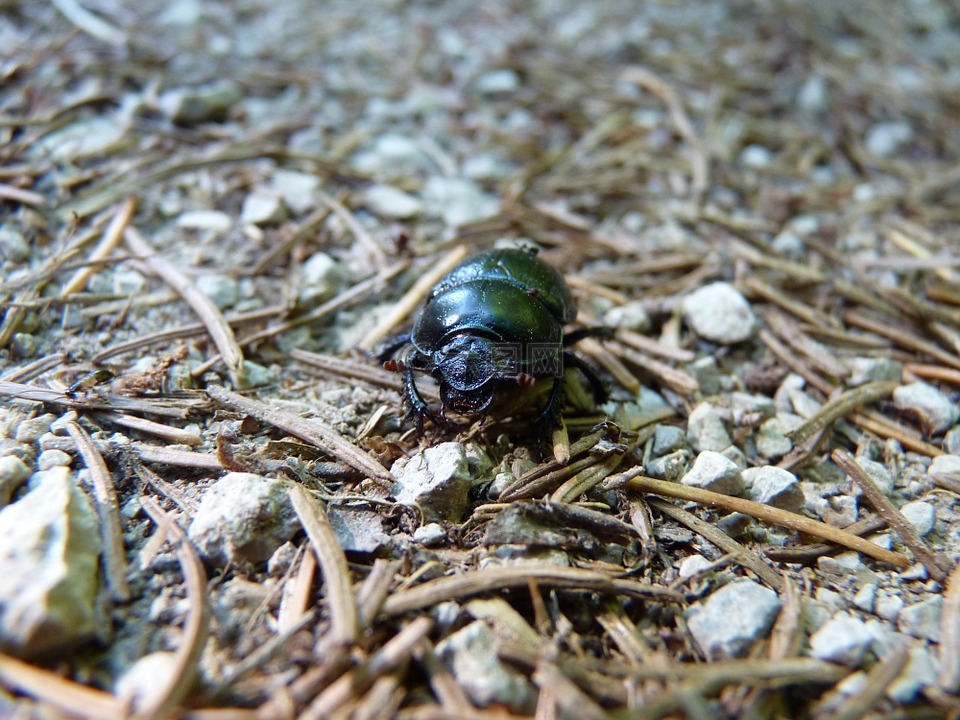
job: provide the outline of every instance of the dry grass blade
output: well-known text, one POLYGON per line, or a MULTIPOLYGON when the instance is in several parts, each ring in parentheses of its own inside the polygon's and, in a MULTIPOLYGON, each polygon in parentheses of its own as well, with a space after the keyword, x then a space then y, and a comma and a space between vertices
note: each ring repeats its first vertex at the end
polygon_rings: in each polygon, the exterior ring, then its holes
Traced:
POLYGON ((717 507, 753 516, 759 519, 819 537, 839 544, 895 566, 903 568, 909 566, 909 560, 904 555, 881 548, 875 544, 826 524, 797 514, 781 510, 770 506, 739 498, 646 477, 637 477, 627 482, 628 486, 640 491, 717 507))
POLYGON ((905 647, 897 647, 891 655, 883 659, 871 668, 865 679, 861 690, 848 697, 834 712, 829 715, 829 720, 859 720, 865 717, 870 710, 876 703, 882 699, 889 686, 896 678, 904 668, 909 658, 909 650, 905 647))
POLYGON ((66 362, 68 356, 64 353, 56 353, 36 359, 32 362, 11 368, 0 376, 0 380, 10 382, 23 383, 27 382, 48 371, 66 362))
POLYGON ((400 566, 399 561, 390 561, 378 558, 374 562, 369 574, 362 584, 357 594, 358 620, 361 628, 366 628, 372 624, 390 591, 394 577, 400 566))
POLYGON ((128 44, 128 37, 126 33, 91 12, 74 0, 52 0, 52 4, 59 10, 61 14, 80 29, 91 36, 108 44, 116 46, 122 46, 128 44))
POLYGON ((682 596, 665 588, 648 585, 630 580, 612 578, 599 572, 570 567, 542 566, 533 564, 522 567, 492 567, 462 574, 434 579, 412 588, 400 591, 388 598, 383 607, 382 614, 388 617, 421 610, 437 603, 509 588, 526 586, 531 578, 546 586, 563 589, 582 590, 661 601, 682 602, 682 596))
POLYGON ((906 448, 930 457, 935 457, 946 453, 945 451, 930 443, 924 441, 916 431, 892 420, 886 416, 871 410, 860 410, 850 415, 849 419, 853 424, 882 438, 893 438, 906 448))
POLYGON ((542 661, 533 672, 533 683, 542 690, 547 689, 563 717, 575 717, 585 720, 601 720, 607 717, 603 709, 589 696, 585 693, 552 664, 542 661))
POLYGON ((70 681, 55 674, 6 655, 0 654, 0 683, 11 690, 32 696, 62 710, 70 716, 80 716, 94 720, 126 720, 129 716, 127 705, 111 694, 70 681))
POLYGON ((783 582, 781 576, 774 570, 758 555, 745 547, 713 525, 698 518, 694 515, 665 501, 654 499, 648 500, 651 506, 688 527, 727 553, 734 554, 737 562, 753 572, 774 590, 779 593, 783 591, 783 582))
POLYGON ((126 602, 130 597, 130 589, 125 576, 127 565, 124 550, 118 500, 111 475, 102 456, 87 432, 77 422, 68 422, 66 429, 83 458, 91 477, 99 520, 104 559, 104 572, 111 597, 117 602, 126 602))
POLYGON ((394 305, 392 309, 358 344, 359 349, 371 350, 393 332, 397 326, 405 320, 416 308, 440 280, 467 256, 469 250, 466 245, 459 245, 430 267, 416 282, 394 305))
POLYGON ((62 288, 60 296, 65 298, 84 289, 89 279, 96 271, 98 263, 106 259, 122 241, 124 231, 132 218, 137 204, 132 198, 128 198, 124 203, 110 222, 100 242, 91 252, 88 258, 89 265, 78 270, 62 288))
POLYGON ((953 368, 960 368, 960 358, 944 350, 938 346, 902 329, 892 326, 889 322, 885 323, 872 319, 858 312, 849 311, 843 314, 843 318, 847 323, 889 339, 901 347, 914 352, 927 355, 953 368))
POLYGON ((192 446, 203 444, 203 438, 195 432, 167 425, 131 415, 111 412, 97 413, 97 417, 107 422, 161 438, 171 443, 192 446))
POLYGON ((414 650, 433 627, 433 621, 427 617, 421 617, 412 621, 357 668, 343 675, 313 700, 309 706, 298 716, 298 720, 323 720, 347 703, 350 699, 367 691, 378 677, 396 670, 406 663, 414 650))
POLYGON ((771 331, 761 328, 758 332, 758 339, 787 367, 794 372, 802 376, 807 382, 825 395, 830 395, 836 387, 816 373, 812 368, 793 353, 771 331))
POLYGON ((19 383, 0 381, 0 395, 76 409, 112 411, 130 411, 180 419, 186 419, 192 411, 199 410, 207 402, 197 402, 196 398, 186 398, 174 400, 159 400, 111 396, 104 398, 94 396, 89 398, 82 396, 71 397, 60 391, 19 383))
POLYGON ((316 190, 317 194, 321 201, 349 227, 354 236, 368 251, 377 270, 382 271, 387 265, 386 256, 381 246, 351 211, 338 201, 320 190, 316 190))
POLYGON ((288 492, 292 505, 306 532, 320 565, 326 585, 331 618, 331 628, 329 638, 330 644, 349 646, 356 642, 358 635, 358 612, 345 555, 327 517, 323 503, 310 497, 300 485, 293 484, 288 492))
POLYGON ((243 387, 243 354, 237 343, 232 329, 220 311, 210 298, 198 290, 183 273, 172 264, 160 258, 146 240, 132 227, 127 227, 124 233, 124 238, 130 249, 140 257, 150 270, 172 288, 191 308, 195 312, 206 327, 213 342, 224 359, 233 381, 239 387, 243 387))
POLYGON ((951 572, 947 585, 941 616, 940 669, 937 681, 938 687, 945 692, 954 695, 960 694, 960 563, 951 572))
POLYGON ((706 189, 709 181, 709 160, 702 142, 697 134, 675 89, 647 68, 639 66, 633 66, 624 71, 623 80, 640 85, 660 98, 668 108, 672 121, 689 146, 692 181, 691 190, 693 198, 698 200, 706 189))
POLYGON ((344 463, 375 480, 392 484, 393 478, 390 472, 377 461, 353 445, 337 432, 315 420, 308 420, 293 413, 273 408, 263 403, 229 391, 220 386, 209 386, 206 393, 215 401, 236 411, 252 416, 263 422, 274 426, 318 447, 344 463))
POLYGON ((870 383, 854 388, 843 393, 824 405, 817 413, 809 418, 801 425, 786 434, 795 443, 801 443, 857 408, 888 396, 892 394, 899 384, 894 382, 881 381, 870 383))
POLYGON ((835 449, 831 454, 832 459, 860 488, 870 503, 878 513, 897 534, 934 579, 942 581, 946 578, 947 572, 941 558, 938 558, 917 533, 913 526, 903 516, 877 486, 873 480, 848 452, 842 449, 835 449))
MULTIPOLYGON (((578 342, 578 348, 614 377, 617 382, 635 396, 641 390, 641 383, 636 377, 617 357, 613 355, 599 342, 593 338, 588 337, 578 342)), ((622 351, 627 353, 627 348, 622 351)))
MULTIPOLYGON (((790 547, 769 547, 764 552, 767 557, 777 562, 805 564, 816 562, 820 556, 838 553, 843 549, 839 546, 822 543, 790 547)), ((844 528, 844 532, 859 536, 866 535, 886 527, 886 521, 878 516, 871 516, 844 528)))
POLYGON ((640 334, 629 330, 618 329, 615 334, 615 338, 624 344, 644 353, 661 357, 679 362, 688 363, 693 362, 696 358, 696 354, 688 350, 669 346, 640 334))
POLYGON ((146 707, 136 708, 138 715, 150 718, 163 718, 170 714, 178 703, 186 694, 195 679, 196 668, 208 636, 209 610, 206 585, 207 579, 198 553, 180 526, 167 516, 152 497, 142 497, 140 502, 145 511, 158 526, 167 526, 175 544, 177 555, 186 583, 189 609, 181 643, 175 653, 173 669, 165 687, 151 695, 152 699, 146 707))
POLYGON ((562 484, 551 496, 551 501, 555 503, 567 503, 574 502, 577 498, 602 482, 613 472, 623 459, 622 453, 615 452, 601 462, 585 469, 562 484))

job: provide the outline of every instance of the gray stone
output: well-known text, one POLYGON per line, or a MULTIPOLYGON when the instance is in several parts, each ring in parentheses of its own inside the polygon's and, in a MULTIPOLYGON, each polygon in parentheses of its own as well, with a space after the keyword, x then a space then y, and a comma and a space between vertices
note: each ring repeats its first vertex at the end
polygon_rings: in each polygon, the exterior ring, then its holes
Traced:
POLYGON ((365 508, 355 508, 348 506, 328 505, 327 512, 330 523, 344 551, 369 554, 377 552, 380 548, 389 545, 391 541, 389 536, 384 529, 383 517, 379 512, 365 508))
POLYGON ((943 595, 939 595, 903 608, 900 612, 898 618, 898 629, 903 633, 915 637, 939 643, 941 636, 941 620, 943 604, 943 595))
POLYGON ((878 591, 874 604, 873 612, 881 618, 888 621, 893 622, 898 618, 900 612, 904 606, 904 602, 897 594, 882 589, 878 591))
POLYGON ((645 333, 650 329, 651 320, 643 302, 639 301, 632 301, 622 305, 613 307, 604 314, 603 324, 608 327, 620 328, 640 333, 645 333))
POLYGON ((741 425, 752 423, 755 418, 772 418, 776 410, 774 400, 767 396, 736 391, 729 394, 731 416, 734 425, 741 425))
POLYGON ((56 416, 49 413, 48 413, 21 421, 17 427, 15 432, 14 437, 18 442, 26 444, 36 443, 42 435, 50 431, 51 424, 56 420, 56 416))
POLYGON ((745 167, 761 169, 766 167, 772 162, 773 156, 772 151, 767 147, 757 144, 749 144, 741 152, 739 156, 739 162, 745 167))
MULTIPOLYGON (((883 464, 864 457, 857 457, 856 462, 862 468, 884 495, 890 496, 894 489, 894 478, 888 469, 883 464)), ((857 484, 850 479, 849 481, 852 487, 852 492, 858 497, 862 495, 862 491, 857 484)))
POLYGON ((133 295, 141 293, 145 291, 148 283, 145 277, 134 269, 120 266, 114 270, 112 281, 112 290, 115 294, 122 295, 133 295))
POLYGON ((738 495, 743 487, 743 482, 739 467, 735 463, 719 453, 711 451, 703 451, 697 456, 692 467, 681 479, 681 484, 728 495, 738 495))
POLYGON ((941 479, 947 482, 951 482, 960 483, 960 456, 956 455, 942 455, 933 459, 928 469, 928 474, 932 477, 941 479))
POLYGON ((687 435, 687 441, 695 451, 709 450, 720 452, 731 445, 732 441, 722 421, 713 406, 708 403, 701 403, 691 412, 688 418, 687 435))
POLYGON ((654 457, 661 457, 667 454, 684 448, 686 444, 686 435, 682 428, 674 425, 658 424, 655 428, 652 442, 651 451, 654 457))
POLYGON ((458 522, 466 508, 468 493, 473 484, 465 451, 461 443, 447 442, 424 450, 410 458, 399 458, 391 469, 396 481, 392 492, 398 503, 419 507, 427 521, 441 521, 458 522))
POLYGON ((899 674, 886 688, 886 694, 890 699, 903 704, 908 704, 916 700, 922 689, 932 684, 933 680, 939 673, 939 665, 929 648, 918 646, 909 648, 909 658, 906 665, 899 674))
POLYGON ((427 211, 442 218, 447 226, 456 227, 495 215, 499 209, 499 203, 496 198, 486 193, 471 180, 436 176, 431 176, 425 183, 422 190, 424 205, 427 211))
POLYGON ((423 205, 419 199, 392 186, 384 184, 375 184, 367 189, 363 194, 363 202, 372 212, 383 217, 402 219, 408 219, 419 215, 423 209, 423 205))
POLYGON ((286 484, 251 473, 231 472, 206 489, 189 529, 188 534, 206 560, 216 565, 241 562, 256 563, 268 560, 275 550, 294 535, 301 526, 288 499, 286 484))
POLYGON ((850 372, 846 381, 848 386, 856 386, 875 381, 890 381, 899 382, 902 376, 903 364, 889 358, 877 357, 853 357, 842 360, 850 372))
POLYGON ((444 542, 447 538, 447 534, 443 527, 438 523, 429 523, 416 529, 413 537, 415 542, 427 547, 438 545, 444 542))
POLYGON ((119 700, 123 701, 132 714, 138 714, 158 705, 178 669, 178 660, 175 653, 161 651, 147 654, 137 660, 120 676, 115 685, 115 692, 119 700))
POLYGON ((436 646, 437 654, 447 666, 474 704, 482 708, 493 705, 505 706, 515 713, 531 713, 536 703, 537 693, 525 676, 502 662, 496 652, 498 639, 485 621, 477 620, 447 637, 436 646))
POLYGON ((41 452, 37 459, 37 466, 39 470, 44 471, 52 469, 56 467, 69 467, 72 463, 73 459, 71 455, 59 449, 48 449, 41 452))
POLYGON ((301 276, 302 284, 298 297, 299 302, 308 307, 325 301, 334 296, 341 286, 343 281, 343 272, 341 266, 335 259, 325 252, 319 251, 310 256, 301 266, 301 276))
POLYGON ((698 336, 721 345, 729 345, 739 343, 751 337, 756 330, 757 322, 751 306, 739 291, 727 282, 714 282, 698 289, 683 299, 682 308, 687 323, 698 336))
POLYGON ((810 655, 818 659, 855 667, 862 662, 874 640, 873 636, 865 624, 859 619, 845 615, 838 615, 827 622, 810 637, 810 655))
POLYGON ((908 522, 913 525, 919 536, 925 536, 934 530, 937 518, 935 506, 929 503, 921 501, 914 501, 906 504, 900 508, 900 512, 908 522))
POLYGON ((7 505, 15 492, 24 484, 31 474, 30 469, 21 458, 14 455, 0 456, 0 507, 7 505))
POLYGON ((875 605, 878 589, 876 584, 872 583, 867 583, 856 593, 853 599, 853 604, 859 609, 865 612, 872 613, 874 612, 875 605))
POLYGON ((36 336, 30 333, 18 332, 13 334, 10 346, 16 358, 24 359, 31 358, 37 355, 40 346, 40 342, 36 336))
POLYGON ((20 263, 30 258, 30 248, 23 235, 19 230, 9 225, 0 225, 0 256, 14 262, 20 263))
POLYGON ((98 114, 76 121, 45 135, 31 145, 31 151, 58 161, 73 160, 102 154, 110 147, 122 139, 125 132, 124 126, 116 119, 107 114, 98 114))
POLYGON ((750 498, 758 502, 792 512, 798 512, 804 507, 804 495, 797 478, 790 472, 781 468, 773 466, 765 466, 757 468, 750 468, 742 472, 743 480, 750 486, 750 498))
POLYGON ((768 460, 775 460, 781 458, 793 449, 793 443, 786 434, 789 429, 782 417, 778 415, 763 422, 756 434, 755 441, 758 453, 768 460))
POLYGON ((203 274, 196 279, 196 287, 214 303, 219 309, 231 308, 239 299, 239 286, 236 279, 227 275, 215 274, 203 274))
POLYGON ((354 155, 354 166, 361 171, 395 177, 414 175, 432 166, 432 162, 428 156, 414 140, 398 134, 385 134, 376 138, 371 146, 354 155))
POLYGON ((960 425, 956 425, 945 434, 943 440, 943 449, 952 456, 956 457, 960 455, 960 425))
POLYGON ((711 561, 701 555, 692 555, 683 559, 680 563, 678 569, 678 576, 685 579, 693 576, 702 571, 708 568, 712 565, 711 561))
POLYGON ((16 502, 0 510, 0 622, 0 648, 24 658, 68 649, 95 634, 97 627, 94 608, 98 582, 98 561, 101 545, 96 514, 68 468, 61 466, 32 476, 30 491, 16 502))
POLYGON ((159 99, 159 107, 177 125, 191 126, 207 122, 222 122, 228 119, 231 109, 243 99, 243 93, 237 85, 231 82, 223 81, 193 88, 179 88, 166 91, 159 99))
POLYGON ((288 540, 277 548, 268 560, 267 567, 268 574, 273 577, 281 577, 289 570, 295 559, 298 551, 296 546, 288 540))
POLYGON ((245 359, 242 364, 241 371, 238 378, 238 384, 242 385, 242 388, 249 388, 260 387, 275 382, 279 373, 276 365, 268 367, 250 360, 245 359))
POLYGON ((893 155, 906 143, 913 138, 913 129, 909 124, 900 122, 881 122, 870 127, 864 141, 864 146, 868 152, 876 156, 885 157, 893 155))
POLYGON ((716 363, 715 359, 711 354, 698 359, 685 367, 695 378, 703 395, 707 396, 715 394, 721 391, 723 378, 716 363))
POLYGON ((317 191, 319 187, 319 179, 316 175, 290 170, 278 169, 273 172, 270 182, 270 189, 280 196, 286 206, 298 213, 303 213, 315 208, 318 204, 317 191))
POLYGON ((845 528, 857 521, 858 517, 858 502, 855 496, 841 495, 824 499, 819 510, 820 518, 827 524, 840 528, 845 528))
POLYGON ((196 210, 182 213, 177 217, 176 224, 179 228, 198 231, 208 231, 216 233, 224 233, 232 227, 233 221, 230 215, 218 210, 196 210))
POLYGON ((285 209, 280 197, 276 193, 262 192, 254 192, 245 196, 241 210, 240 221, 245 224, 254 225, 277 223, 284 219, 285 209))
POLYGON ((894 403, 897 408, 915 414, 922 421, 925 430, 931 434, 938 434, 945 431, 955 424, 960 416, 960 407, 951 401, 949 397, 934 387, 924 382, 916 382, 898 387, 893 394, 894 403))
POLYGON ((691 634, 705 656, 710 660, 719 660, 744 656, 755 642, 764 636, 773 624, 781 604, 775 592, 749 579, 740 579, 726 585, 692 606, 685 613, 691 634))
POLYGON ((678 480, 686 470, 690 459, 690 454, 688 450, 683 449, 652 460, 645 467, 646 473, 655 478, 673 481, 678 480))
POLYGON ((514 70, 508 69, 497 69, 485 73, 476 79, 474 86, 477 92, 487 95, 497 95, 509 93, 515 91, 520 85, 520 79, 518 74, 514 70))

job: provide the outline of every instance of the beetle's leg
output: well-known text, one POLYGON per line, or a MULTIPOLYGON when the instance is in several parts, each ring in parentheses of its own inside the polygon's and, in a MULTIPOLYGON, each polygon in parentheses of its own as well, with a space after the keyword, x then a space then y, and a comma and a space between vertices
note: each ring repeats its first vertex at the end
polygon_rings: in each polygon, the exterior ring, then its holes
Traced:
POLYGON ((404 333, 385 342, 378 346, 372 351, 372 356, 383 362, 398 351, 402 347, 410 342, 411 337, 411 333, 404 333))
POLYGON ((403 378, 403 396, 408 408, 406 417, 413 420, 419 433, 423 433, 424 418, 429 418, 436 423, 436 418, 429 408, 419 391, 415 383, 413 372, 410 368, 405 366, 402 370, 403 378))
POLYGON ((555 378, 546 404, 543 409, 537 417, 535 423, 537 428, 543 430, 545 434, 551 432, 561 424, 561 420, 562 412, 565 400, 565 390, 564 377, 561 375, 555 378))
POLYGON ((571 351, 566 351, 563 353, 564 363, 564 367, 574 367, 580 370, 590 384, 591 390, 595 398, 599 402, 605 402, 609 395, 609 391, 604 382, 592 366, 571 351))
POLYGON ((615 329, 605 326, 590 326, 576 329, 564 335, 563 343, 566 348, 588 337, 609 338, 613 337, 615 329))

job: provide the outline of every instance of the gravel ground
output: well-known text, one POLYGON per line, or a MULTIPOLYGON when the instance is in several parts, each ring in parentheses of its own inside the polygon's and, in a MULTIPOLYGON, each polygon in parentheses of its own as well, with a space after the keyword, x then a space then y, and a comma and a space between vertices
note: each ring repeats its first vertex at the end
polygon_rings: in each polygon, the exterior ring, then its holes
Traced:
POLYGON ((361 718, 955 717, 960 706, 960 14, 947 0, 802 2, 342 2, 219 3, 175 0, 152 12, 132 3, 5 3, 0 18, 0 254, 4 308, 0 346, 0 717, 141 716, 361 718), (544 437, 532 423, 533 400, 503 404, 479 424, 414 430, 404 418, 397 375, 381 368, 369 351, 410 324, 431 284, 468 252, 530 241, 568 279, 579 307, 578 325, 613 328, 575 346, 610 387, 600 403, 577 372, 568 373, 564 436, 544 437))

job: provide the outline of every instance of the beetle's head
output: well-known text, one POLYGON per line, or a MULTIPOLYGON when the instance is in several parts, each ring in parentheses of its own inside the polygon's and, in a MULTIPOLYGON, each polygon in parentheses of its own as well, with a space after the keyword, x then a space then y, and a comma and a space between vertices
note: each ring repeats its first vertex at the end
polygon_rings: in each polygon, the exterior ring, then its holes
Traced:
POLYGON ((463 414, 478 414, 487 409, 493 398, 496 383, 492 381, 500 376, 496 343, 491 339, 474 335, 458 335, 434 353, 433 358, 440 385, 441 398, 444 408, 463 414))

